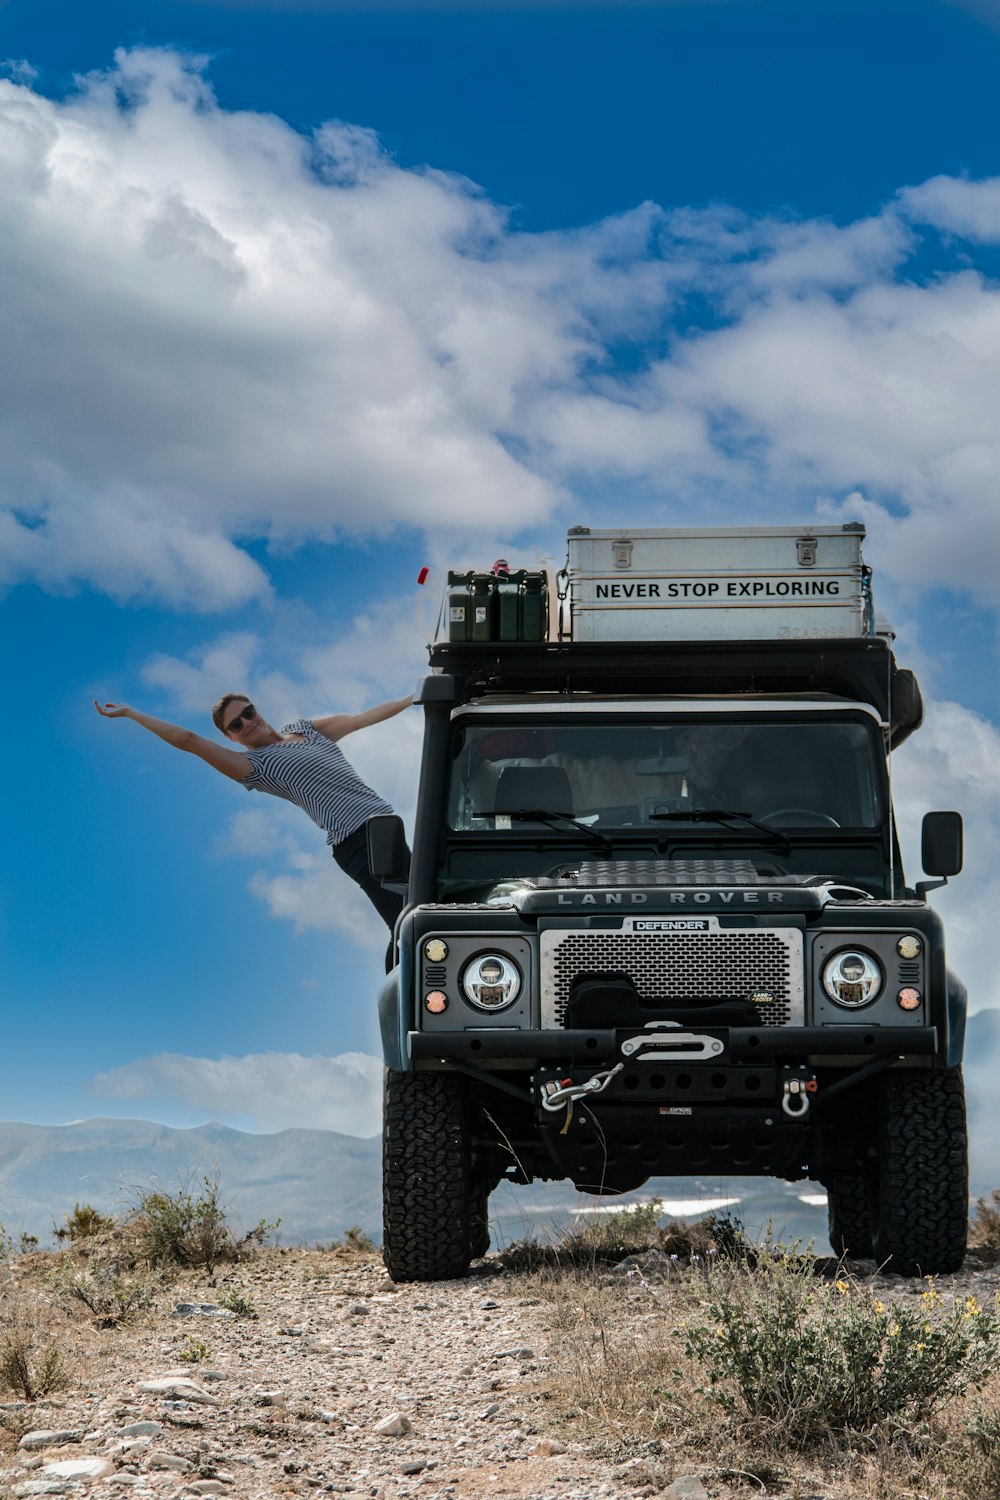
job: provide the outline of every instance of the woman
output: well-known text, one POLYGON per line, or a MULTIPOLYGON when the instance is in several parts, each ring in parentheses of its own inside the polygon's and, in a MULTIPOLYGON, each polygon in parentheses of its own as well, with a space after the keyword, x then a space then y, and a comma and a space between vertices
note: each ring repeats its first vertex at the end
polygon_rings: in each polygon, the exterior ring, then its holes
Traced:
POLYGON ((412 704, 412 695, 356 714, 341 714, 291 721, 278 732, 262 718, 246 694, 226 693, 212 709, 213 721, 226 738, 243 749, 230 749, 188 730, 123 704, 93 702, 97 711, 104 717, 130 719, 178 749, 197 755, 213 768, 248 788, 283 797, 301 807, 324 831, 336 862, 363 890, 391 930, 404 902, 402 895, 385 889, 371 874, 368 862, 366 826, 368 818, 394 809, 363 782, 337 745, 346 735, 395 716, 412 704))

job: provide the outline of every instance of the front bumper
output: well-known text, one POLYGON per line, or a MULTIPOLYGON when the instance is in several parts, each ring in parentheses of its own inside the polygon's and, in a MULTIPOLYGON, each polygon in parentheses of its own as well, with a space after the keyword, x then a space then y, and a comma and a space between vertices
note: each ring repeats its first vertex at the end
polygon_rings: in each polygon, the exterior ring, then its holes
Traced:
MULTIPOLYGON (((892 1026, 872 1027, 847 1024, 834 1026, 743 1028, 712 1027, 698 1028, 698 1034, 718 1040, 723 1046, 711 1054, 711 1063, 760 1064, 779 1059, 808 1060, 813 1066, 851 1064, 860 1059, 892 1057, 933 1057, 940 1051, 937 1027, 892 1026)), ((408 1032, 408 1054, 414 1063, 461 1061, 469 1063, 555 1061, 565 1064, 614 1063, 627 1057, 621 1045, 636 1036, 636 1027, 612 1029, 503 1030, 408 1032)), ((693 1066, 705 1066, 708 1060, 681 1059, 693 1066)), ((656 1033, 666 1041, 670 1033, 656 1033)), ((640 1056, 635 1065, 645 1066, 640 1056)))

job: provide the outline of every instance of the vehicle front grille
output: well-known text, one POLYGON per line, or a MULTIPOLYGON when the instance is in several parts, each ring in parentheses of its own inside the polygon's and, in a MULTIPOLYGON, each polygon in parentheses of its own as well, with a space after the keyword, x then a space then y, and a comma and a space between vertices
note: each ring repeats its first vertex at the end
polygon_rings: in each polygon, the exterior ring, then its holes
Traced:
POLYGON ((762 1025, 775 1026, 803 1024, 803 987, 802 934, 797 928, 756 929, 727 929, 704 932, 639 933, 627 931, 548 929, 540 934, 541 982, 541 1023, 544 1028, 564 1027, 570 990, 575 980, 583 973, 626 973, 644 1002, 676 1005, 754 1000, 762 1025))

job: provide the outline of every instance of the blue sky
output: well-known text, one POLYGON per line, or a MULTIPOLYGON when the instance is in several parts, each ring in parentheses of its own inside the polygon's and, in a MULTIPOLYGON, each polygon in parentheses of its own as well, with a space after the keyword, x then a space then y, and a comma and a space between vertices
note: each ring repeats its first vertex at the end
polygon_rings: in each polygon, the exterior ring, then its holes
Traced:
MULTIPOLYGON (((993 6, 921 0, 516 5, 99 3, 6 0, 0 14, 0 575, 8 709, 22 721, 8 782, 0 912, 0 970, 6 1022, 0 1079, 5 1117, 55 1123, 100 1112, 271 1129, 297 1123, 374 1131, 380 933, 301 814, 240 789, 125 723, 98 720, 89 699, 117 697, 199 728, 220 691, 246 685, 270 718, 352 709, 410 690, 425 661, 416 570, 512 559, 562 558, 566 525, 865 519, 880 604, 897 626, 899 659, 919 669, 929 706, 927 726, 897 759, 896 786, 911 879, 921 811, 956 806, 968 816, 968 871, 937 897, 976 1007, 1000 1004, 986 942, 998 892, 1000 724, 996 658, 1000 377, 1000 27, 993 6)), ((355 762, 409 815, 420 732, 415 712, 348 744, 355 762)))

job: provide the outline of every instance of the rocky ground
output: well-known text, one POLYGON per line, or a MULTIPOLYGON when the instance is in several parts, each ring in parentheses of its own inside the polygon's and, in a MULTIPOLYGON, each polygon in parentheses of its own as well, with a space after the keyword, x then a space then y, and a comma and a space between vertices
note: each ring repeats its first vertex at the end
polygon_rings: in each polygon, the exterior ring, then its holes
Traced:
MULTIPOLYGON (((33 1403, 6 1401, 0 1407, 9 1435, 0 1462, 0 1494, 17 1497, 88 1492, 92 1497, 232 1494, 249 1500, 314 1493, 361 1497, 430 1497, 529 1496, 613 1500, 638 1493, 629 1473, 590 1456, 580 1442, 567 1441, 545 1409, 546 1370, 560 1352, 547 1330, 548 1310, 537 1297, 521 1295, 511 1279, 486 1274, 441 1286, 392 1285, 377 1257, 314 1251, 267 1251, 224 1281, 190 1275, 174 1285, 160 1313, 131 1330, 96 1330, 77 1356, 77 1378, 69 1388, 33 1403), (255 1319, 219 1307, 236 1292, 258 1312, 255 1319)), ((7 1278, 25 1281, 15 1266, 7 1278)))
MULTIPOLYGON (((517 1497, 521 1500, 616 1500, 653 1494, 693 1500, 760 1493, 762 1487, 732 1488, 710 1470, 674 1463, 652 1477, 640 1444, 618 1454, 580 1426, 565 1400, 560 1365, 571 1356, 550 1299, 529 1279, 503 1272, 494 1261, 464 1282, 393 1286, 376 1255, 334 1251, 268 1250, 217 1279, 189 1272, 158 1296, 157 1310, 130 1329, 99 1329, 60 1308, 47 1286, 44 1255, 10 1262, 0 1281, 0 1300, 8 1306, 33 1297, 49 1304, 57 1338, 71 1353, 70 1385, 35 1402, 7 1400, 0 1404, 0 1496, 84 1494, 94 1498, 229 1495, 241 1500, 312 1494, 396 1500, 400 1497, 517 1497), (221 1305, 243 1298, 245 1310, 232 1313, 221 1305)), ((656 1300, 621 1272, 622 1318, 657 1317, 656 1300)), ((998 1272, 980 1264, 948 1289, 989 1299, 997 1292, 998 1272)), ((784 1495, 820 1500, 819 1491, 784 1486, 784 1495)), ((922 1286, 895 1282, 895 1294, 907 1297, 922 1286)))

